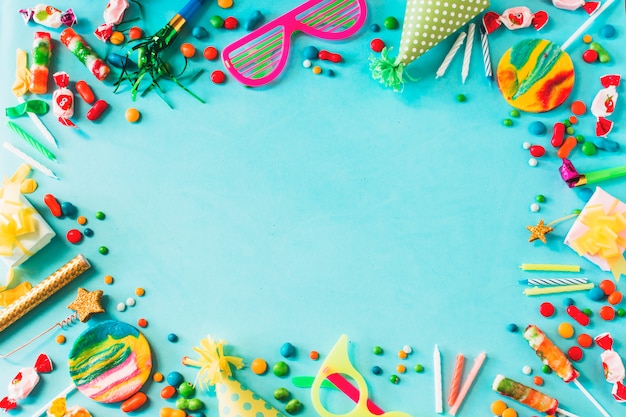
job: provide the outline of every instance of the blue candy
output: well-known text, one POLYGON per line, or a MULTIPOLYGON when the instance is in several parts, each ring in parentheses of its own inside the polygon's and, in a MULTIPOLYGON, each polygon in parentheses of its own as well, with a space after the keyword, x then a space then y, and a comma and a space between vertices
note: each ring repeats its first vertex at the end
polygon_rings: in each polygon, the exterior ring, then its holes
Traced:
POLYGON ((592 141, 597 148, 610 152, 616 152, 619 148, 619 143, 602 137, 597 137, 592 140, 592 141))
POLYGON ((616 30, 614 26, 609 24, 606 24, 601 28, 600 33, 602 37, 606 39, 610 39, 614 37, 616 33, 616 30))
POLYGON ((374 366, 371 368, 371 372, 375 375, 378 375, 382 374, 382 369, 378 366, 374 366))
POLYGON ((546 133, 547 129, 544 123, 543 123, 539 121, 534 121, 529 124, 528 129, 529 133, 536 136, 540 136, 546 133))
POLYGON ((258 10, 254 10, 248 19, 245 24, 245 29, 248 31, 252 31, 257 28, 263 23, 265 19, 263 14, 258 10))
POLYGON ((563 302, 565 306, 569 306, 574 305, 574 300, 572 298, 568 297, 564 299, 563 302))
POLYGON ((588 292, 588 298, 594 301, 601 301, 604 299, 605 295, 603 290, 599 287, 592 287, 588 292))
POLYGON ((295 354, 295 348, 291 343, 287 342, 281 346, 280 351, 281 355, 286 358, 293 357, 295 354))
POLYGON ((574 187, 574 190, 579 198, 584 202, 588 202, 592 195, 593 195, 594 191, 587 187, 574 187))
POLYGON ((128 70, 133 70, 138 68, 136 64, 125 56, 115 53, 110 53, 106 55, 106 60, 114 67, 119 68, 123 68, 125 63, 128 70))
POLYGON ((307 59, 311 60, 318 59, 319 52, 318 48, 317 48, 313 46, 307 46, 304 50, 304 57, 307 59))
POLYGON ((94 235, 94 231, 90 228, 86 228, 83 230, 83 234, 87 237, 92 237, 94 235))
POLYGON ((370 26, 370 30, 375 33, 379 32, 380 30, 380 26, 377 24, 373 24, 370 26))
POLYGON ((63 202, 60 204, 63 215, 70 217, 72 217, 76 215, 77 211, 77 209, 72 203, 68 202, 63 202))
POLYGON ((201 26, 197 26, 192 29, 192 36, 196 38, 197 39, 203 39, 209 36, 209 32, 203 27, 201 26))
POLYGON ((511 323, 507 325, 506 330, 512 333, 514 333, 518 331, 519 329, 517 325, 513 323, 511 323))
POLYGON ((169 385, 176 387, 180 386, 185 380, 182 374, 178 372, 174 371, 172 372, 171 372, 166 376, 166 380, 169 385))

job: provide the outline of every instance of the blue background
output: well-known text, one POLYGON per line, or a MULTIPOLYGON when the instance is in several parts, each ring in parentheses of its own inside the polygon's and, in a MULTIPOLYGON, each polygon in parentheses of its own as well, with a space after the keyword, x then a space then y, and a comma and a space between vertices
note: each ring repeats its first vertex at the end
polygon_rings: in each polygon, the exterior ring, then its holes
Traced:
MULTIPOLYGON (((510 128, 503 125, 511 109, 485 77, 479 43, 476 39, 467 83, 461 84, 461 52, 443 77, 435 80, 435 72, 456 36, 443 42, 408 67, 420 81, 408 84, 400 95, 372 81, 368 66, 370 40, 377 37, 398 48, 401 29, 371 33, 369 26, 393 15, 402 23, 405 2, 368 1, 368 18, 362 31, 346 41, 326 42, 295 34, 288 64, 279 79, 262 89, 246 89, 231 78, 223 85, 212 84, 208 74, 223 64, 204 60, 200 53, 209 43, 220 49, 246 33, 243 28, 231 31, 213 29, 207 20, 213 15, 235 16, 243 23, 255 8, 272 20, 300 2, 239 1, 228 11, 209 1, 164 56, 179 70, 183 63, 177 50, 181 42, 192 42, 198 51, 186 74, 202 69, 206 72, 187 85, 207 102, 203 105, 170 82, 163 82, 172 110, 153 92, 132 102, 128 88, 113 94, 114 73, 105 84, 96 80, 57 39, 60 30, 52 30, 54 45, 51 72, 67 70, 73 82, 84 79, 111 108, 95 124, 84 117, 89 106, 76 96, 76 130, 58 125, 51 112, 42 118, 60 142, 59 165, 41 159, 62 178, 59 182, 34 173, 40 188, 28 198, 60 236, 20 268, 20 279, 37 283, 79 252, 87 256, 94 268, 0 335, 0 354, 15 348, 71 313, 66 307, 75 298, 77 286, 104 290, 107 313, 93 318, 91 324, 111 317, 133 324, 145 317, 157 372, 181 371, 191 381, 196 372, 179 364, 207 334, 228 340, 232 353, 249 362, 259 356, 271 363, 280 360, 279 347, 288 340, 298 348, 297 358, 288 360, 292 375, 315 375, 320 364, 307 358, 311 349, 326 354, 343 333, 350 338, 352 361, 369 382, 371 398, 386 411, 403 411, 415 416, 434 416, 432 350, 437 343, 443 355, 445 393, 458 352, 467 355, 466 374, 476 354, 487 352, 487 360, 458 415, 490 415, 489 404, 500 396, 489 387, 498 372, 532 386, 531 377, 521 373, 526 364, 547 381, 541 390, 561 400, 563 408, 583 416, 600 415, 576 388, 540 371, 540 362, 519 333, 506 332, 507 323, 538 324, 564 350, 577 342, 557 336, 558 323, 568 322, 561 295, 532 298, 524 297, 518 279, 551 275, 520 272, 520 263, 579 263, 592 283, 612 277, 561 244, 571 222, 558 224, 546 243, 528 243, 527 225, 556 220, 585 204, 559 177, 557 152, 549 146, 550 134, 533 138, 526 127, 537 119, 549 126, 570 116, 569 103, 577 98, 590 104, 605 73, 624 73, 624 2, 618 1, 587 30, 612 54, 610 64, 587 64, 580 59, 585 47, 579 40, 569 48, 576 70, 576 85, 566 104, 546 114, 522 114, 510 128), (63 239, 76 220, 53 218, 42 203, 46 192, 77 206, 96 234, 76 247, 63 239), (302 51, 308 44, 343 54, 343 64, 319 63, 324 69, 334 69, 336 76, 315 75, 302 67, 302 51), (535 168, 528 167, 523 141, 544 145, 549 152, 535 168), (537 308, 542 301, 554 302, 558 314, 552 319, 541 318, 537 308), (387 380, 399 362, 410 368, 397 386, 387 380), (200 41, 190 36, 194 24, 209 28, 210 38, 200 41), (138 124, 125 122, 124 111, 134 106, 143 114, 138 124), (615 39, 601 39, 599 29, 608 22, 617 27, 615 39), (548 197, 538 214, 528 210, 537 193, 548 197), (406 344, 415 350, 405 362, 395 355, 406 344), (115 308, 131 296, 138 304, 121 313, 115 308), (370 352, 375 344, 386 350, 380 358, 370 352), (383 377, 370 374, 372 365, 383 367, 383 377), (410 371, 416 362, 425 366, 423 375, 410 371), (108 215, 102 223, 93 217, 99 209, 108 215), (147 290, 143 298, 133 296, 136 286, 147 290), (97 253, 100 244, 111 249, 106 257, 97 253), (105 274, 116 278, 112 286, 103 284, 105 274), (178 343, 167 342, 169 332, 179 335, 178 343), (464 104, 455 100, 462 92, 468 98, 464 104)), ((48 352, 57 367, 20 406, 24 415, 34 412, 70 383, 66 360, 71 344, 87 325, 78 323, 63 332, 69 343, 57 346, 51 333, 0 363, 0 395, 20 367, 31 366, 38 352, 48 352)), ((16 105, 11 91, 16 47, 30 52, 33 32, 44 28, 23 24, 16 10, 31 4, 9 0, 0 5, 1 105, 16 105)), ((544 29, 500 30, 490 36, 493 66, 517 40, 538 36, 561 44, 586 18, 584 11, 561 11, 545 1, 526 1, 531 10, 545 9, 551 17, 544 29)), ((58 1, 53 6, 74 9, 79 21, 75 28, 102 57, 121 48, 99 42, 91 33, 102 21, 105 2, 58 1)), ((582 382, 614 417, 625 411, 612 399, 595 346, 578 365, 582 382)), ((275 388, 286 385, 305 406, 304 415, 315 415, 308 389, 298 389, 273 375, 257 376, 245 368, 236 376, 269 400, 275 388)), ((603 303, 592 302, 583 294, 572 294, 578 306, 594 310, 591 326, 576 333, 614 333, 617 351, 625 354, 622 319, 604 323, 596 314, 603 303)), ((133 23, 155 33, 185 2, 157 0, 145 2, 142 20, 133 23)), ((587 157, 577 148, 570 157, 582 172, 625 164, 623 150, 587 157)), ((158 397, 163 384, 148 383, 145 388, 151 403, 138 414, 151 416, 172 403, 158 397)), ((67 402, 86 406, 94 416, 121 414, 117 407, 100 405, 76 393, 67 402)), ((624 102, 617 102, 612 139, 624 144, 624 102)), ((0 156, 2 175, 11 175, 21 162, 3 149, 0 156)), ((591 139, 596 121, 588 111, 575 130, 591 139)), ((623 179, 601 184, 617 198, 626 199, 623 179)), ((0 137, 26 150, 22 142, 2 123, 0 137)), ((215 396, 202 394, 208 416, 218 416, 215 396)), ((27 118, 14 121, 34 135, 40 135, 27 118)), ((521 416, 533 416, 533 410, 508 400, 521 416)), ((500 13, 509 2, 494 0, 490 9, 500 13)), ((126 17, 139 17, 137 6, 132 6, 126 17)))

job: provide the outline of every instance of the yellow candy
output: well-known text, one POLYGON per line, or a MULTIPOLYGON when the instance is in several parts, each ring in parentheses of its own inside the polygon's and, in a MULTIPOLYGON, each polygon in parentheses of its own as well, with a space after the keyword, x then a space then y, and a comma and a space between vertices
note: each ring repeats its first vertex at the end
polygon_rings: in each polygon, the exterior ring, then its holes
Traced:
POLYGON ((36 181, 32 178, 28 178, 21 182, 20 187, 20 192, 23 194, 28 194, 33 192, 37 189, 38 185, 36 181))
POLYGON ((570 323, 564 322, 559 325, 558 330, 558 334, 562 337, 568 339, 574 336, 574 329, 572 325, 570 323))
POLYGON ((218 0, 217 2, 218 6, 225 9, 230 8, 233 6, 233 0, 218 0))
POLYGON ((60 397, 53 400, 50 407, 47 412, 48 417, 49 416, 58 417, 64 417, 65 414, 67 410, 66 407, 66 401, 65 397, 60 397))
POLYGON ((123 43, 125 39, 125 37, 123 33, 118 31, 114 31, 114 33, 113 31, 109 40, 114 45, 119 45, 123 43))
POLYGON ((587 34, 583 36, 582 41, 586 44, 587 44, 591 43, 593 39, 591 35, 587 34))
POLYGON ((499 416, 501 416, 504 411, 508 408, 505 402, 501 400, 495 400, 491 405, 491 411, 494 415, 499 416))

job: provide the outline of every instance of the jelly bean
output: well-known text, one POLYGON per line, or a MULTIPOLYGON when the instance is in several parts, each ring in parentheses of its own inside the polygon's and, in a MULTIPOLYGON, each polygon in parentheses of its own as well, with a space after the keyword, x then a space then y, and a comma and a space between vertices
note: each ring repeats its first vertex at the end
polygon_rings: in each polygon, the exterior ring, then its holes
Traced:
POLYGON ((614 292, 616 288, 615 283, 611 280, 605 279, 600 282, 598 286, 602 289, 605 295, 608 296, 614 292))
POLYGON ((315 361, 319 359, 319 353, 316 351, 312 351, 309 353, 309 357, 310 359, 315 361))
POLYGON ((574 305, 574 300, 572 298, 568 297, 563 300, 563 304, 567 307, 567 306, 574 305))
POLYGON ((129 38, 132 40, 136 40, 142 37, 143 35, 143 30, 140 28, 136 26, 134 26, 129 29, 129 38))
POLYGON ((183 410, 187 409, 189 404, 189 400, 186 398, 177 398, 175 404, 176 408, 183 410))
POLYGON ((592 63, 597 61, 599 57, 599 56, 598 52, 592 49, 587 49, 587 50, 583 52, 582 57, 583 61, 587 63, 592 63))
POLYGON ((86 103, 91 104, 95 101, 95 97, 93 92, 90 87, 84 80, 81 80, 76 82, 75 86, 76 90, 80 96, 86 103))
POLYGON ((209 21, 211 25, 215 28, 222 28, 224 25, 224 19, 219 16, 215 15, 211 17, 209 21))
POLYGON ((122 68, 126 67, 128 69, 134 69, 138 66, 126 56, 114 53, 109 53, 106 57, 107 62, 108 62, 113 66, 117 68, 122 68))
POLYGON ((128 299, 127 297, 126 304, 127 306, 132 307, 136 305, 136 300, 134 298, 130 297, 128 299))
POLYGON ((259 27, 264 21, 264 15, 258 10, 254 10, 251 14, 245 24, 245 29, 248 31, 252 31, 259 27))
POLYGON ((314 46, 308 46, 304 49, 303 53, 304 57, 309 60, 313 60, 318 58, 319 50, 319 49, 314 46))
POLYGON ((199 410, 203 408, 205 406, 204 405, 203 401, 197 398, 192 398, 188 400, 187 410, 194 412, 199 410))
POLYGON ((526 365, 522 367, 522 373, 526 375, 530 375, 532 372, 532 368, 530 366, 526 365))
POLYGON ((252 361, 251 365, 251 369, 255 374, 260 375, 264 374, 267 370, 268 365, 266 361, 261 358, 257 358, 252 361))
POLYGON ((398 357, 398 358, 402 359, 406 359, 408 355, 404 350, 400 350, 397 355, 398 357))
POLYGON ((538 164, 538 160, 533 157, 534 158, 530 158, 528 162, 528 165, 532 167, 536 167, 538 164))
POLYGON ((535 376, 533 379, 533 383, 538 386, 542 386, 544 383, 544 381, 542 377, 540 376, 535 376))
POLYGON ((399 25, 398 21, 395 17, 391 16, 385 18, 383 24, 387 29, 392 30, 397 29, 399 25))
POLYGON ((577 362, 583 359, 583 352, 581 348, 577 346, 573 346, 568 350, 567 354, 569 358, 573 361, 577 362))
POLYGON ((587 326, 590 322, 590 318, 581 311, 575 306, 573 305, 569 305, 566 310, 567 314, 571 317, 582 326, 587 326))
POLYGON ((597 147, 591 142, 584 142, 581 148, 582 151, 584 155, 591 156, 597 154, 597 147))
POLYGON ((330 62, 338 63, 342 61, 342 59, 341 55, 324 50, 321 50, 318 54, 318 58, 322 60, 332 61, 330 62))
POLYGON ((592 312, 591 309, 587 308, 586 308, 582 310, 584 314, 585 314, 590 317, 592 316, 592 312))
POLYGON ((126 110, 125 115, 125 119, 130 123, 135 123, 140 120, 141 114, 136 108, 130 108, 126 110))
POLYGON ((330 77, 334 77, 335 75, 335 71, 331 69, 328 69, 326 72, 326 74, 330 77))
POLYGON ((509 127, 513 126, 514 123, 513 120, 509 119, 510 118, 505 118, 502 123, 504 124, 502 125, 509 127))
POLYGON ((58 335, 55 339, 56 343, 61 345, 65 343, 66 341, 66 337, 63 335, 58 335))
POLYGON ((410 354, 411 354, 413 350, 412 350, 411 346, 407 345, 404 345, 402 349, 405 353, 410 354))
POLYGON ((195 54, 196 50, 194 46, 192 44, 188 43, 182 43, 180 47, 181 54, 186 58, 192 58, 195 54))
POLYGON ((200 26, 195 26, 192 30, 192 36, 195 38, 200 40, 205 38, 209 36, 209 33, 204 27, 200 26))
POLYGON ((63 215, 70 217, 72 217, 77 214, 77 209, 72 203, 68 202, 62 202, 61 204, 61 208, 63 215))
POLYGON ((501 416, 503 412, 507 409, 507 406, 505 402, 501 400, 497 400, 491 403, 491 411, 493 414, 497 416, 501 416))
POLYGON ((456 101, 460 103, 467 101, 467 97, 463 94, 458 94, 456 97, 456 101))
POLYGON ((122 312, 126 310, 126 305, 123 303, 121 302, 117 304, 116 309, 120 312, 122 312))
POLYGON ((537 212, 540 210, 540 206, 538 204, 534 203, 533 203, 530 205, 530 209, 531 211, 536 213, 537 212))
POLYGON ((602 63, 607 63, 610 61, 610 57, 609 53, 598 43, 596 42, 592 42, 588 45, 590 49, 596 51, 598 55, 598 60, 602 63))
POLYGON ((172 398, 176 393, 176 389, 174 386, 168 385, 161 390, 160 394, 161 398, 166 399, 172 398))
POLYGON ((167 383, 172 386, 178 386, 184 382, 184 378, 182 374, 178 372, 174 371, 168 374, 166 378, 167 383))
POLYGON ((238 20, 234 17, 230 16, 224 20, 223 27, 228 30, 233 30, 238 28, 239 24, 238 20))
POLYGON ((128 399, 122 402, 121 407, 122 412, 132 412, 137 410, 143 406, 147 401, 147 397, 145 393, 138 391, 128 399))
POLYGON ((535 195, 535 199, 538 203, 542 203, 546 202, 546 197, 544 195, 540 194, 539 193, 536 197, 535 195))
POLYGON ((113 45, 120 45, 125 41, 125 37, 123 33, 118 31, 113 31, 109 40, 113 45))
POLYGON ((509 116, 517 118, 520 117, 521 114, 520 113, 517 109, 514 109, 509 112, 509 116))
POLYGON ((195 387, 190 382, 184 381, 186 382, 181 383, 178 388, 178 391, 181 396, 185 398, 189 398, 193 396, 195 393, 195 387))
POLYGON ((279 361, 273 365, 272 371, 275 375, 279 377, 283 377, 287 375, 289 372, 289 367, 285 362, 281 361, 279 361))
POLYGON ((301 410, 302 406, 302 404, 296 399, 292 399, 286 404, 285 409, 286 412, 290 414, 296 414, 301 410))
POLYGON ((545 374, 551 374, 552 372, 552 370, 549 365, 546 364, 542 366, 541 371, 545 374))
POLYGON ((157 372, 154 373, 152 378, 154 382, 160 383, 161 382, 164 380, 164 377, 162 373, 157 371, 157 372))
POLYGON ((302 64, 304 68, 310 68, 312 66, 312 62, 310 60, 306 59, 305 59, 302 64))
POLYGON ((584 333, 580 335, 579 335, 577 339, 578 344, 583 348, 587 348, 591 347, 593 343, 593 339, 590 335, 584 333))
POLYGON ((283 387, 275 389, 274 394, 273 394, 275 399, 282 402, 287 400, 290 396, 291 394, 288 389, 287 389, 283 387))
POLYGON ((210 78, 213 83, 217 84, 221 84, 225 82, 226 78, 225 73, 220 70, 216 70, 211 73, 210 78))
POLYGON ((600 308, 599 314, 602 319, 606 321, 610 321, 614 319, 615 315, 615 309, 609 306, 604 306, 600 308))
POLYGON ((614 37, 616 33, 616 30, 614 26, 609 24, 606 24, 601 28, 600 33, 601 36, 606 39, 610 39, 614 37))
POLYGON ((558 122, 554 124, 553 129, 553 135, 551 141, 551 145, 556 148, 560 147, 563 144, 565 132, 565 127, 564 123, 560 122, 558 122))
POLYGON ((58 218, 63 216, 63 214, 60 203, 58 201, 52 194, 46 194, 44 197, 44 202, 49 209, 52 215, 58 218))
POLYGON ((69 242, 73 244, 77 244, 81 242, 83 238, 83 235, 79 230, 75 229, 70 229, 66 234, 66 238, 69 242))
POLYGON ((217 59, 218 56, 218 52, 216 48, 212 46, 209 46, 205 48, 203 52, 203 56, 208 60, 213 60, 217 59))
POLYGON ((568 136, 565 140, 564 142, 559 148, 557 152, 557 156, 562 159, 568 158, 568 157, 571 152, 576 146, 578 142, 577 142, 576 138, 572 136, 568 136))
POLYGON ((389 378, 389 381, 394 384, 398 384, 400 382, 400 378, 396 375, 392 374, 389 378))
POLYGON ((87 218, 84 216, 78 216, 77 221, 77 222, 79 225, 83 225, 87 224, 87 218))
POLYGON ((619 143, 609 139, 602 137, 595 137, 592 141, 595 146, 600 149, 610 152, 614 152, 618 151, 620 147, 619 143))
POLYGON ((545 153, 545 148, 539 145, 532 145, 529 149, 530 154, 534 157, 540 157, 544 155, 545 153))
POLYGON ((287 342, 282 345, 280 349, 280 353, 283 357, 288 358, 295 356, 296 350, 294 346, 291 343, 287 342))
POLYGON ((399 373, 405 373, 406 371, 406 366, 401 364, 399 364, 398 366, 397 364, 396 371, 399 373))
POLYGON ((621 292, 617 291, 614 291, 609 295, 607 299, 608 303, 612 305, 616 305, 620 303, 621 302, 623 297, 621 292))
POLYGON ((135 289, 135 294, 140 297, 143 297, 145 294, 145 289, 141 287, 139 287, 135 289))
POLYGON ((555 308, 553 304, 549 302, 545 302, 540 305, 539 311, 540 313, 543 317, 549 317, 553 316, 555 312, 555 308))
POLYGON ((383 42, 380 38, 376 38, 370 41, 370 48, 375 52, 381 52, 385 45, 384 40, 383 42))
POLYGON ((540 136, 546 133, 546 128, 545 124, 539 121, 534 121, 529 124, 528 129, 529 133, 530 133, 536 136, 540 136))
POLYGON ((108 107, 108 103, 101 99, 96 101, 94 105, 89 109, 86 115, 87 119, 91 121, 95 121, 98 120, 108 107))
POLYGON ((569 323, 561 323, 558 327, 558 334, 562 337, 567 339, 571 338, 574 334, 574 330, 573 326, 569 323))
MULTIPOLYGON (((572 115, 573 116, 570 116, 568 120, 569 120, 572 125, 573 123, 573 125, 578 123, 578 118, 576 116, 572 115)), ((578 141, 578 138, 577 139, 578 141)))
POLYGON ((625 317, 626 315, 626 309, 622 308, 619 308, 617 311, 617 315, 620 317, 625 317))
POLYGON ((510 323, 506 326, 506 330, 512 333, 518 332, 519 328, 516 324, 512 323, 510 323))

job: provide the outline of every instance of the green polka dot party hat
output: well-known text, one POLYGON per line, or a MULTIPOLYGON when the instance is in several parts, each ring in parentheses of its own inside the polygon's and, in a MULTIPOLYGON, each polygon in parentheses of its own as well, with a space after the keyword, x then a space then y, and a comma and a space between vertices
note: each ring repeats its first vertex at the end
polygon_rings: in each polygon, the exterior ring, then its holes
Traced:
POLYGON ((384 48, 381 52, 381 58, 371 60, 370 66, 372 77, 387 87, 392 88, 396 91, 401 91, 406 80, 411 78, 405 73, 405 67, 449 36, 453 34, 487 8, 490 4, 489 0, 407 0, 403 26, 400 43, 397 56, 391 56, 392 48, 384 48))
POLYGON ((220 417, 287 417, 251 390, 234 378, 232 374, 232 368, 241 369, 244 364, 241 358, 224 355, 224 341, 217 341, 208 336, 200 342, 200 346, 192 348, 201 356, 196 360, 185 356, 184 364, 199 368, 196 381, 201 389, 205 390, 214 385, 217 399, 220 417))

